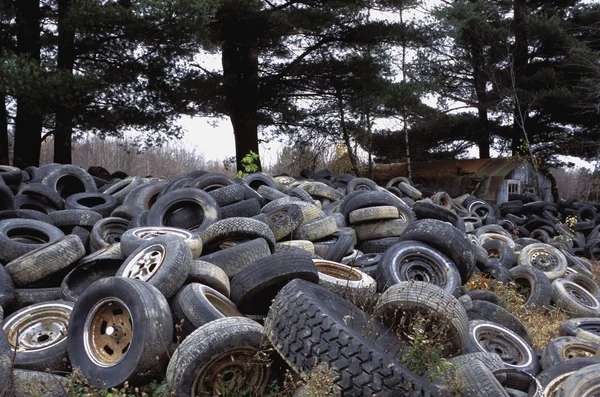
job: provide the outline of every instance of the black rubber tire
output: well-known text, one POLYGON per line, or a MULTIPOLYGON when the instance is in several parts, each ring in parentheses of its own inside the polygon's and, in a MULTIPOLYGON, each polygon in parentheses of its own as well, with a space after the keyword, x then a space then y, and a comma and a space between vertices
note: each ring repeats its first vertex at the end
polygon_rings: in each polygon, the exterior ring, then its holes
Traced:
POLYGON ((15 370, 13 364, 14 354, 9 343, 6 335, 4 332, 0 332, 0 390, 2 390, 2 393, 8 395, 12 395, 7 393, 9 390, 16 376, 15 372, 21 370, 15 370))
POLYGON ((71 210, 66 210, 54 212, 48 215, 54 225, 60 229, 69 232, 76 226, 84 227, 90 230, 96 223, 102 219, 102 215, 96 212, 88 210, 84 210, 70 209, 71 210))
POLYGON ((168 299, 175 295, 183 285, 188 275, 191 264, 192 256, 191 251, 187 244, 181 239, 172 235, 166 235, 157 237, 142 244, 128 257, 116 273, 116 277, 132 278, 142 280, 155 287, 168 299))
POLYGON ((509 396, 492 372, 484 363, 479 360, 461 360, 456 362, 452 362, 452 367, 448 375, 458 380, 460 387, 457 387, 458 390, 449 390, 449 395, 458 395, 466 397, 507 397, 509 396))
POLYGON ((314 241, 324 238, 331 235, 336 232, 337 226, 335 218, 331 215, 308 222, 301 225, 292 232, 292 237, 296 239, 314 241))
POLYGON ((132 205, 143 210, 149 210, 156 201, 162 190, 167 186, 168 182, 166 181, 155 181, 153 182, 145 183, 138 186, 128 193, 123 200, 123 205, 132 205))
POLYGON ((108 217, 118 205, 117 200, 112 196, 102 193, 78 193, 68 197, 65 201, 65 209, 87 209, 91 211, 97 212, 104 217, 108 217))
POLYGON ((468 319, 466 311, 456 298, 439 287, 431 283, 416 281, 403 281, 388 288, 379 298, 373 312, 374 316, 397 335, 410 334, 411 328, 415 325, 413 316, 418 313, 426 323, 422 324, 427 334, 434 335, 435 343, 443 344, 444 348, 440 354, 445 357, 462 354, 468 342, 468 319))
POLYGON ((561 385, 569 376, 578 370, 589 366, 598 364, 598 358, 576 358, 569 360, 557 364, 541 372, 536 378, 539 382, 542 388, 542 396, 555 396, 559 395, 561 385))
POLYGON ((600 303, 596 297, 595 297, 582 287, 577 284, 561 278, 560 278, 553 281, 551 285, 552 293, 552 300, 556 306, 561 308, 574 317, 600 317, 600 303))
POLYGON ((275 237, 268 225, 255 219, 239 217, 233 217, 216 221, 205 229, 201 235, 203 246, 203 252, 207 254, 219 250, 222 246, 226 247, 233 243, 240 241, 252 240, 258 238, 263 238, 268 244, 273 253, 275 246, 275 237))
POLYGON ((120 242, 121 237, 129 227, 129 221, 126 219, 114 217, 108 217, 96 222, 92 228, 90 236, 90 248, 93 252, 112 244, 120 242))
POLYGON ((399 343, 384 327, 364 312, 337 295, 321 286, 302 280, 293 280, 286 285, 277 296, 265 321, 265 333, 275 349, 296 373, 308 373, 320 363, 326 364, 333 373, 334 382, 341 390, 342 395, 355 397, 375 395, 384 397, 398 395, 424 396, 429 394, 426 380, 412 373, 393 358, 399 343))
POLYGON ((268 175, 264 173, 259 172, 255 172, 250 174, 243 178, 243 183, 251 188, 256 191, 261 185, 266 185, 274 189, 279 190, 277 185, 275 181, 268 175))
POLYGON ((199 189, 191 188, 182 188, 166 194, 157 200, 149 211, 146 223, 149 226, 171 226, 184 228, 198 234, 205 230, 210 225, 221 218, 221 210, 215 200, 210 194, 199 189), (170 216, 172 212, 186 207, 180 207, 187 202, 193 203, 193 211, 189 211, 193 216, 184 223, 180 225, 170 224, 170 216))
POLYGON ((123 263, 124 259, 119 255, 115 255, 111 257, 104 257, 82 263, 68 273, 61 283, 60 290, 62 299, 75 302, 84 291, 94 282, 101 279, 114 276, 123 263))
POLYGON ((47 172, 42 182, 57 192, 63 199, 75 193, 88 192, 96 192, 97 190, 96 185, 92 177, 83 169, 74 165, 62 165, 51 171, 47 172))
POLYGON ((291 233, 303 223, 304 219, 301 207, 292 203, 279 205, 263 213, 268 217, 267 224, 272 231, 276 241, 279 241, 289 237, 291 233))
POLYGON ((465 233, 465 224, 461 217, 448 209, 432 203, 424 201, 417 201, 412 208, 418 220, 425 219, 435 219, 450 223, 461 231, 465 233))
POLYGON ((255 198, 250 198, 234 203, 221 207, 221 216, 224 220, 226 218, 239 217, 252 217, 261 214, 261 206, 259 200, 255 198))
POLYGON ((242 395, 249 390, 252 396, 262 396, 270 377, 270 369, 267 365, 268 361, 258 362, 256 358, 263 347, 263 327, 254 321, 241 317, 228 317, 213 321, 199 328, 186 338, 177 349, 169 363, 166 376, 169 389, 178 397, 186 397, 197 391, 200 395, 224 395, 225 391, 220 389, 214 378, 229 380, 228 374, 234 373, 240 377, 233 380, 238 384, 229 391, 235 395, 242 395), (206 381, 198 380, 199 385, 193 384, 198 377, 206 381), (207 375, 212 378, 208 380, 204 379, 207 375), (211 386, 201 387, 207 383, 211 386))
POLYGON ((223 269, 230 279, 250 264, 260 259, 271 255, 271 248, 264 238, 260 238, 240 243, 228 248, 216 251, 210 254, 201 256, 197 259, 211 263, 223 269))
POLYGON ((509 269, 517 265, 517 261, 518 257, 514 252, 510 246, 500 240, 488 240, 481 246, 486 250, 488 254, 488 258, 493 258, 499 260, 502 265, 508 269, 509 269))
POLYGON ((399 238, 395 237, 386 238, 362 241, 358 246, 361 251, 366 254, 377 253, 383 253, 389 248, 395 244, 399 242, 399 238))
POLYGON ((448 257, 453 261, 457 268, 461 277, 462 284, 466 284, 475 268, 475 256, 469 240, 466 235, 452 225, 442 221, 431 219, 425 219, 409 223, 400 238, 401 241, 406 240, 414 240, 423 242, 435 248, 448 257))
POLYGON ((473 301, 478 300, 486 301, 497 305, 498 304, 500 300, 499 296, 492 291, 486 290, 472 290, 467 293, 468 297, 469 295, 473 301))
POLYGON ((198 283, 191 283, 182 288, 174 297, 171 303, 173 314, 177 324, 181 325, 182 337, 184 339, 196 329, 210 322, 220 318, 237 316, 238 317, 244 317, 237 309, 234 303, 214 289, 205 285, 198 283))
POLYGON ((79 237, 72 235, 67 235, 61 239, 34 250, 8 263, 5 267, 12 279, 16 287, 24 287, 30 285, 56 273, 72 267, 75 263, 85 255, 85 248, 79 237))
POLYGON ((524 306, 528 308, 539 309, 548 308, 551 300, 551 283, 547 276, 540 270, 532 266, 517 266, 509 270, 514 281, 519 288, 523 290, 526 295, 526 300, 524 306))
POLYGON ((132 192, 136 188, 144 184, 144 180, 136 175, 132 177, 127 177, 111 185, 104 189, 103 193, 113 196, 119 204, 123 203, 128 194, 132 192))
POLYGON ((461 282, 458 270, 452 261, 442 253, 422 242, 409 240, 405 240, 394 244, 384 252, 380 259, 377 278, 378 289, 382 291, 395 284, 406 281, 427 281, 442 288, 449 294, 456 296, 460 288, 461 282))
POLYGON ((485 267, 481 268, 481 273, 491 276, 495 280, 504 284, 508 284, 512 278, 510 271, 497 260, 495 259, 490 259, 485 267))
POLYGON ((516 317, 506 309, 493 303, 482 300, 473 300, 471 306, 467 311, 467 313, 469 320, 482 320, 492 322, 503 326, 511 330, 521 337, 526 342, 531 346, 533 346, 532 336, 526 326, 516 317))
POLYGON ((0 220, 13 219, 32 219, 36 220, 41 221, 48 224, 54 225, 53 219, 48 215, 44 213, 38 211, 25 209, 15 210, 9 209, 11 210, 0 210, 0 220))
POLYGON ((186 184, 186 187, 192 187, 203 190, 209 192, 225 186, 232 185, 233 181, 228 177, 222 174, 213 173, 210 173, 199 176, 186 184))
POLYGON ((301 251, 294 252, 279 252, 255 261, 236 274, 231 281, 231 299, 243 314, 266 314, 273 299, 282 287, 291 280, 297 278, 318 284, 319 277, 316 267, 308 253, 301 251))
POLYGON ((336 262, 341 262, 344 257, 352 250, 355 244, 351 234, 349 233, 342 233, 335 241, 326 251, 323 257, 323 259, 336 262))
POLYGON ((0 222, 0 247, 3 247, 0 251, 0 263, 8 263, 21 256, 36 249, 57 241, 64 237, 64 233, 55 226, 40 221, 29 219, 7 219, 0 222))
POLYGON ((172 316, 166 299, 155 287, 142 281, 119 277, 110 277, 95 282, 85 290, 74 305, 68 332, 68 352, 72 367, 78 367, 89 384, 101 388, 117 387, 126 381, 132 386, 143 384, 160 375, 168 362, 168 352, 166 346, 173 337, 173 325, 172 316), (84 331, 90 326, 86 324, 88 316, 92 317, 94 308, 103 302, 108 303, 107 299, 120 300, 129 312, 132 323, 135 324, 134 335, 130 336, 130 344, 122 360, 109 367, 100 366, 86 353, 84 331))
POLYGON ((587 366, 576 371, 566 378, 560 387, 560 395, 565 397, 576 396, 597 396, 600 392, 600 363, 587 366))
POLYGON ((14 289, 14 299, 9 303, 5 309, 4 314, 7 315, 25 307, 38 303, 50 301, 61 300, 62 298, 60 288, 36 288, 14 289))
POLYGON ((416 219, 415 215, 411 208, 402 203, 392 194, 388 192, 382 191, 363 192, 357 191, 346 196, 342 201, 340 205, 340 212, 343 213, 346 219, 346 223, 349 224, 349 213, 355 210, 363 208, 381 206, 386 206, 390 205, 396 207, 398 210, 401 218, 406 220, 407 224, 416 219))
POLYGON ((2 331, 7 334, 14 356, 14 364, 16 368, 38 371, 64 371, 68 368, 67 351, 67 341, 66 334, 73 303, 64 301, 51 301, 31 305, 14 312, 2 321, 2 331), (20 343, 21 339, 25 343, 20 343))
POLYGON ((13 281, 10 275, 6 270, 4 266, 0 266, 0 305, 4 310, 10 303, 14 298, 14 290, 15 290, 13 281))
POLYGON ((192 260, 190 266, 190 270, 185 281, 186 284, 193 283, 201 283, 214 289, 228 298, 230 297, 230 281, 224 270, 208 262, 197 260, 192 260))
POLYGON ((595 356, 600 348, 600 344, 594 342, 588 341, 572 336, 563 336, 555 338, 548 343, 544 349, 541 359, 541 363, 544 370, 547 370, 566 361, 582 358, 595 358, 600 364, 600 357, 595 357, 595 356))
POLYGON ((158 236, 170 234, 175 235, 183 239, 190 248, 192 252, 192 257, 196 258, 201 255, 203 248, 202 240, 199 236, 183 229, 167 227, 145 226, 141 227, 130 228, 121 235, 120 240, 121 253, 126 257, 130 255, 142 244, 158 236))
POLYGON ((20 369, 15 369, 12 373, 12 378, 7 387, 2 389, 7 397, 36 397, 41 396, 64 397, 68 397, 68 392, 70 383, 68 378, 54 374, 38 371, 32 371, 20 369))
POLYGON ((470 320, 468 336, 469 341, 465 347, 466 352, 470 353, 479 352, 486 352, 498 354, 505 363, 506 368, 521 370, 535 376, 540 370, 540 366, 538 357, 531 346, 515 333, 502 325, 482 320, 470 320))
POLYGON ((215 200, 220 207, 222 207, 244 200, 244 190, 242 186, 238 184, 232 184, 213 190, 209 191, 209 193, 215 200))
POLYGON ((399 237, 406 228, 408 223, 403 219, 392 219, 390 220, 385 220, 369 222, 355 225, 353 227, 356 233, 357 238, 359 241, 370 240, 389 237, 399 237))
POLYGON ((48 204, 54 208, 54 210, 61 210, 65 208, 65 201, 57 192, 46 185, 39 183, 30 183, 23 185, 19 190, 19 194, 16 196, 24 195, 48 204))
POLYGON ((518 264, 533 266, 544 272, 551 281, 564 276, 567 266, 568 266, 566 257, 560 250, 550 245, 542 243, 538 243, 536 244, 529 244, 522 249, 518 257, 518 264))
POLYGON ((573 273, 565 275, 564 279, 568 281, 573 282, 580 286, 590 293, 599 300, 600 298, 600 286, 590 277, 584 274, 580 273, 573 273))

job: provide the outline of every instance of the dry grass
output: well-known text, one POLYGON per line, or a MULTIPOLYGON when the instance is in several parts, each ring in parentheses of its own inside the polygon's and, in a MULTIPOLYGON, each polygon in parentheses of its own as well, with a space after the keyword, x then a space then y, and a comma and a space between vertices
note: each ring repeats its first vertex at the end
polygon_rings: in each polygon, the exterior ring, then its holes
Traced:
POLYGON ((490 290, 496 293, 500 298, 500 305, 509 311, 514 315, 526 326, 530 333, 534 343, 533 348, 541 350, 553 339, 559 336, 559 326, 570 318, 568 313, 560 309, 556 308, 549 310, 542 308, 529 309, 523 306, 527 298, 520 293, 516 284, 512 283, 505 285, 481 274, 472 277, 467 284, 468 290, 485 289, 490 290))

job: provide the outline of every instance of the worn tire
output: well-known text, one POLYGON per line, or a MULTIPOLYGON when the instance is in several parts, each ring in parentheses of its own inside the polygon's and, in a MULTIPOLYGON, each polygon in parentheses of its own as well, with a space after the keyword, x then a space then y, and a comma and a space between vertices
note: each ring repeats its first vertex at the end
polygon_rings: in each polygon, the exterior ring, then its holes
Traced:
POLYGON ((64 233, 54 226, 43 222, 30 219, 7 219, 0 222, 0 247, 3 247, 0 251, 0 263, 8 263, 19 257, 36 249, 55 242, 64 237, 64 233))

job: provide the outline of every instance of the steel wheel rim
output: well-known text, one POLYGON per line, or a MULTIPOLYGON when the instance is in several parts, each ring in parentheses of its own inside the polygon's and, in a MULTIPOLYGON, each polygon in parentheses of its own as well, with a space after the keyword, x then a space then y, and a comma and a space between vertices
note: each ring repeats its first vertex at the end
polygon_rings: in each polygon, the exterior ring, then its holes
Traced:
POLYGON ((28 352, 41 351, 49 348, 61 342, 67 338, 67 334, 69 318, 72 310, 71 306, 58 303, 51 303, 28 308, 8 321, 3 325, 3 329, 7 336, 11 348, 21 352, 28 352))
POLYGON ((447 278, 443 272, 444 269, 435 261, 422 254, 413 254, 403 257, 400 267, 400 279, 403 281, 419 281, 431 283, 441 287, 445 287, 447 283, 447 278))
POLYGON ((161 227, 163 228, 155 227, 146 227, 142 228, 139 228, 133 232, 135 236, 144 240, 151 240, 157 237, 165 235, 174 235, 183 238, 184 240, 192 237, 191 233, 184 230, 183 229, 179 230, 175 228, 161 227))
POLYGON ((521 341, 512 335, 505 329, 496 326, 492 324, 481 324, 474 327, 473 331, 473 335, 477 344, 482 351, 493 353, 498 355, 508 367, 518 368, 530 365, 533 359, 526 345, 521 341), (508 355, 516 353, 516 358, 508 355))
POLYGON ((246 346, 229 349, 216 355, 200 369, 192 385, 192 397, 197 397, 211 395, 222 395, 224 387, 231 382, 235 382, 235 388, 245 388, 252 385, 252 392, 258 395, 265 389, 269 378, 269 369, 267 360, 260 360, 258 357, 258 349, 246 346))
POLYGON ((529 262, 535 267, 543 271, 550 271, 558 267, 558 259, 552 253, 545 249, 537 249, 531 251, 528 256, 529 262))
POLYGON ((591 347, 585 345, 579 344, 572 344, 564 347, 561 351, 561 356, 566 360, 578 358, 583 358, 594 357, 596 354, 596 350, 591 347))
POLYGON ((572 282, 565 282, 564 287, 568 295, 574 300, 578 303, 584 306, 591 308, 598 308, 599 304, 596 298, 584 288, 572 282))
POLYGON ((150 280, 156 273, 163 263, 166 257, 166 247, 161 244, 156 244, 145 248, 137 254, 130 260, 128 262, 123 272, 122 278, 124 277, 146 281, 150 280))
POLYGON ((126 304, 118 298, 111 297, 102 300, 95 305, 86 318, 83 335, 84 347, 87 355, 96 365, 104 368, 113 367, 123 360, 129 350, 133 335, 134 325, 131 316, 131 312, 126 304))

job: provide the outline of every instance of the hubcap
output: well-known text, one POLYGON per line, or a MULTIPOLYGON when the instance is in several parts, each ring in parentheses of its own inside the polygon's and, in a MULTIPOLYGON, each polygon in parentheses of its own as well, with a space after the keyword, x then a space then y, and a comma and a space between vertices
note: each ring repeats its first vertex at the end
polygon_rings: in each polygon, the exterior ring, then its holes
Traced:
POLYGON ((165 258, 165 253, 166 249, 163 245, 157 244, 148 247, 140 252, 133 258, 129 261, 123 273, 123 277, 138 279, 144 281, 148 281, 158 270, 162 264, 165 258))
POLYGON ((97 303, 87 316, 84 329, 84 346, 87 356, 97 365, 103 367, 112 367, 121 361, 125 356, 130 346, 133 334, 133 325, 130 311, 126 304, 117 298, 107 298, 97 303))
POLYGON ((69 318, 72 310, 71 306, 55 303, 42 305, 25 310, 4 324, 3 329, 6 334, 11 347, 19 351, 37 351, 45 349, 62 341, 67 337, 67 333, 69 318))

